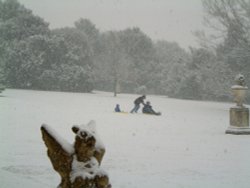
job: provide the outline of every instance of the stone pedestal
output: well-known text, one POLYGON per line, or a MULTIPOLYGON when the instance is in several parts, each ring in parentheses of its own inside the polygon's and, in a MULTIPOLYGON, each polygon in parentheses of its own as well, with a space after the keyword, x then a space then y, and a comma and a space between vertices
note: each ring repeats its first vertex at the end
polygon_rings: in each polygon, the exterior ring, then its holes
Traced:
POLYGON ((230 125, 226 131, 226 134, 238 134, 236 135, 243 134, 250 134, 249 121, 249 109, 244 107, 239 107, 238 106, 230 108, 230 125))

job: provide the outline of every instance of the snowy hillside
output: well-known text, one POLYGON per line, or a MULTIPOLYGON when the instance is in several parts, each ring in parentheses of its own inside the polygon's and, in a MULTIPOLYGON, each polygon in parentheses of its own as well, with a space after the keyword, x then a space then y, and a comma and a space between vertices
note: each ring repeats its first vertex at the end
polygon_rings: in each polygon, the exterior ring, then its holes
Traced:
POLYGON ((156 110, 162 112, 163 116, 154 116, 139 114, 117 114, 112 111, 118 102, 123 110, 128 111, 133 107, 133 101, 138 95, 121 94, 114 98, 112 93, 96 92, 92 94, 34 91, 19 90, 13 90, 7 89, 0 96, 0 188, 16 188, 21 186, 27 188, 55 188, 60 181, 59 176, 53 169, 46 153, 46 149, 41 137, 40 126, 44 123, 48 124, 69 142, 74 142, 74 135, 71 130, 72 125, 86 123, 93 119, 97 124, 97 130, 107 149, 101 166, 109 173, 111 185, 115 188, 209 188, 248 188, 250 183, 250 136, 227 135, 224 133, 229 124, 229 109, 233 104, 209 102, 203 102, 172 99, 160 96, 146 96, 156 110))

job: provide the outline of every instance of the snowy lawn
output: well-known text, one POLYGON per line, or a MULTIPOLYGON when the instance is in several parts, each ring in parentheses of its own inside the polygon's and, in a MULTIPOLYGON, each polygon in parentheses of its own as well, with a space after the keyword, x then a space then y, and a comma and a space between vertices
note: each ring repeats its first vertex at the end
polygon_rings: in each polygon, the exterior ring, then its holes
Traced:
POLYGON ((71 143, 74 141, 74 135, 70 128, 75 124, 84 124, 93 119, 97 124, 97 130, 107 150, 102 163, 102 168, 108 172, 113 188, 235 188, 249 188, 250 184, 250 136, 227 135, 224 133, 229 124, 229 109, 233 104, 224 103, 178 100, 160 96, 147 96, 147 100, 150 100, 154 108, 162 112, 163 116, 154 116, 139 114, 117 114, 112 111, 118 102, 123 110, 129 111, 133 106, 133 101, 138 95, 121 94, 114 98, 112 93, 96 92, 92 94, 15 90, 7 89, 0 96, 0 188, 15 188, 19 187, 32 188, 55 188, 60 182, 59 175, 54 171, 46 153, 46 148, 41 137, 40 126, 44 123, 48 124, 62 136, 71 143))

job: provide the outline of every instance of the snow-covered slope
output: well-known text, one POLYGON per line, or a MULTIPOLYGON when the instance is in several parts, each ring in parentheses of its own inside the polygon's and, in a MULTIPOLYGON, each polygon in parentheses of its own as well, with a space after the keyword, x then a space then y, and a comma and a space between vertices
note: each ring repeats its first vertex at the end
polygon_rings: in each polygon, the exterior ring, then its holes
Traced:
POLYGON ((106 152, 101 166, 109 173, 111 183, 114 188, 167 188, 180 188, 184 187, 197 188, 248 188, 250 183, 250 136, 227 135, 224 133, 229 124, 229 109, 233 104, 209 102, 202 102, 172 99, 161 96, 146 96, 156 110, 162 112, 163 116, 154 116, 139 114, 117 114, 112 111, 118 102, 123 110, 128 111, 133 107, 133 101, 138 95, 120 94, 115 99, 111 93, 97 92, 90 94, 33 91, 7 89, 0 95, 0 188, 15 188, 21 186, 27 188, 54 188, 60 182, 59 175, 54 171, 46 153, 46 149, 41 137, 40 126, 44 123, 48 124, 70 143, 74 142, 74 135, 71 131, 72 125, 86 123, 93 119, 97 124, 97 131, 106 148, 106 152))

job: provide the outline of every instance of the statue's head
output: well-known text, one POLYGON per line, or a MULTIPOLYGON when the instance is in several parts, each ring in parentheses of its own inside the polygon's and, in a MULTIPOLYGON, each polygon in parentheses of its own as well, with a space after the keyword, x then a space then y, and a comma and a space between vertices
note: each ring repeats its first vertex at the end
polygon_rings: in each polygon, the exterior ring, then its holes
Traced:
POLYGON ((72 131, 76 134, 74 147, 77 159, 80 161, 86 162, 86 161, 90 160, 91 156, 92 158, 94 154, 96 141, 95 132, 94 122, 91 121, 89 124, 85 125, 78 126, 74 126, 72 127, 72 131))

